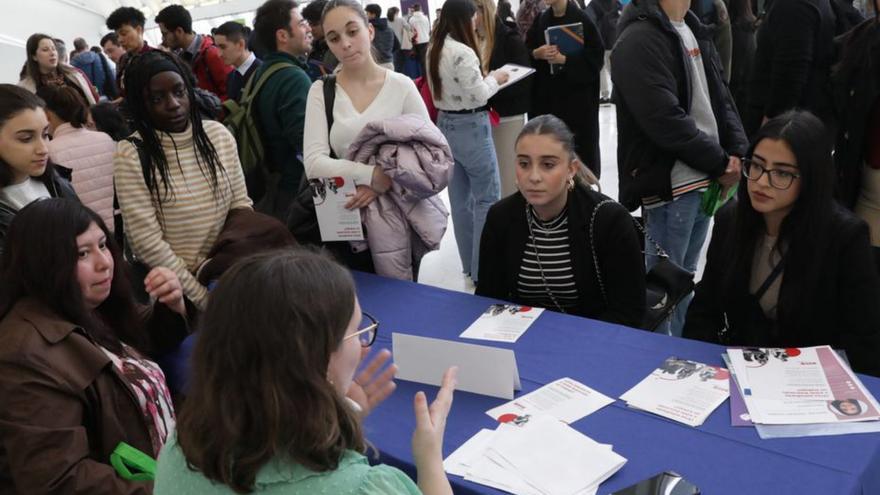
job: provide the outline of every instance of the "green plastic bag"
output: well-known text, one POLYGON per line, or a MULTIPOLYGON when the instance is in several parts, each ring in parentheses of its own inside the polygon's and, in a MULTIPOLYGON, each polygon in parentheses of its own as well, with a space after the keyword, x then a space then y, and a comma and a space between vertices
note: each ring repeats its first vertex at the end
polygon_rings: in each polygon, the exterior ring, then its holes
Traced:
POLYGON ((134 481, 154 481, 156 470, 156 460, 143 452, 131 446, 124 442, 120 442, 110 456, 110 463, 121 477, 127 480, 134 481))
POLYGON ((713 217, 722 206, 735 195, 738 188, 738 183, 729 189, 724 197, 722 197, 723 188, 719 182, 713 181, 708 188, 703 194, 701 200, 701 211, 709 217, 713 217))

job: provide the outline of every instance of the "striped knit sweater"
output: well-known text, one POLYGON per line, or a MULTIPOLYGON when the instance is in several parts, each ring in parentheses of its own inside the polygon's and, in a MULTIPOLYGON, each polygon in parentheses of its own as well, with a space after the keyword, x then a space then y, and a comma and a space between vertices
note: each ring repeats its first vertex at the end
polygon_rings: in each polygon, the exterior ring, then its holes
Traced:
MULTIPOLYGON (((127 141, 120 141, 114 161, 114 175, 119 203, 125 224, 126 236, 136 256, 150 267, 164 266, 175 272, 180 279, 185 296, 201 308, 205 307, 207 291, 193 275, 205 259, 223 227, 228 211, 237 208, 251 207, 252 203, 248 196, 234 138, 221 124, 211 121, 203 121, 204 128, 215 148, 226 173, 220 173, 217 194, 212 191, 210 182, 202 173, 196 160, 196 149, 190 128, 181 133, 162 133, 161 137, 169 167, 169 194, 162 197, 161 222, 157 203, 144 181, 136 147, 127 141)), ((158 177, 160 195, 165 187, 158 177)))

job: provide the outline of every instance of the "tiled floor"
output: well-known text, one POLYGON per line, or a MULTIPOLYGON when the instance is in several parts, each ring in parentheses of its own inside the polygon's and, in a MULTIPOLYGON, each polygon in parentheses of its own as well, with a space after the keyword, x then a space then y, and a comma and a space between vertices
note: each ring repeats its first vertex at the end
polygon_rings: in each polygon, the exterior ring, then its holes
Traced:
MULTIPOLYGON (((425 256, 421 265, 419 277, 419 282, 456 291, 473 292, 474 286, 470 279, 463 275, 455 241, 451 216, 446 233, 442 241, 440 249, 425 256)), ((618 197, 617 144, 617 132, 616 115, 614 106, 605 105, 600 108, 600 144, 602 159, 602 170, 600 182, 601 189, 604 194, 614 199, 618 197)), ((705 258, 705 251, 708 244, 707 240, 698 271, 697 280, 701 274, 705 258)), ((445 191, 440 194, 448 209, 448 196, 445 191)))

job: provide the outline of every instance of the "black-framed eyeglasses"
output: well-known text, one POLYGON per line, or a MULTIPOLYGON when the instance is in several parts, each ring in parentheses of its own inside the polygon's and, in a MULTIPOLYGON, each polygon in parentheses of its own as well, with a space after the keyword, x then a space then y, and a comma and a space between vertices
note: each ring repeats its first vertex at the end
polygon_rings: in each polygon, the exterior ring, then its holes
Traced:
POLYGON ((345 336, 343 340, 348 340, 346 339, 357 337, 362 347, 370 347, 374 342, 378 333, 379 321, 371 315, 365 312, 362 312, 362 319, 361 328, 357 331, 349 335, 345 336))
POLYGON ((797 173, 779 169, 768 169, 753 160, 745 157, 742 161, 743 166, 742 171, 744 177, 751 181, 756 182, 766 173, 768 176, 769 185, 775 189, 784 190, 790 188, 794 181, 801 176, 797 173))

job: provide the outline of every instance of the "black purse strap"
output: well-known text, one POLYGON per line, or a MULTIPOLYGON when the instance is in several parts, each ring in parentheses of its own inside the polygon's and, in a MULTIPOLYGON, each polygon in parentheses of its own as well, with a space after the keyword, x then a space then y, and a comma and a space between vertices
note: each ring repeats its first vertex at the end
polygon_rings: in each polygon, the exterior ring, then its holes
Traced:
POLYGON ((785 259, 784 257, 779 263, 777 263, 773 270, 754 294, 755 300, 760 300, 769 289, 770 287, 775 281, 782 273, 784 269, 785 259))
POLYGON ((607 307, 608 304, 608 299, 598 259, 597 249, 595 243, 595 224, 597 215, 602 206, 610 203, 614 203, 616 202, 610 199, 606 199, 597 204, 594 208, 592 212, 589 226, 590 244, 594 266, 601 294, 607 307))
POLYGON ((322 77, 323 85, 323 92, 325 112, 325 116, 327 125, 328 145, 330 152, 330 157, 334 159, 338 158, 329 142, 330 140, 329 136, 334 122, 333 112, 335 103, 336 77, 333 73, 322 77))

